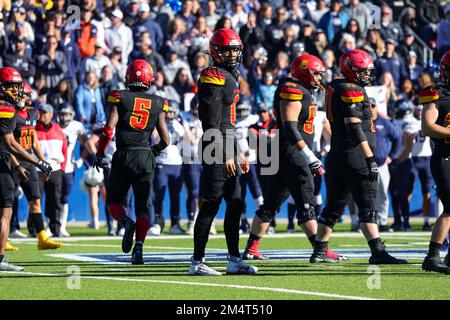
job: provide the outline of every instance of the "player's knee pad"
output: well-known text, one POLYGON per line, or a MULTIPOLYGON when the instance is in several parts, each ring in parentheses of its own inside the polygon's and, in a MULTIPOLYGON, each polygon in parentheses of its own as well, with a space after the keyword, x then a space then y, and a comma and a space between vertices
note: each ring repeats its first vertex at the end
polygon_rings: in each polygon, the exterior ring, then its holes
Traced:
POLYGON ((298 225, 299 224, 300 225, 312 220, 316 220, 315 210, 314 206, 307 204, 305 204, 305 206, 302 211, 297 210, 298 225))
POLYGON ((326 208, 325 207, 318 219, 318 222, 328 227, 333 228, 336 223, 340 218, 342 214, 340 213, 334 212, 326 208))
POLYGON ((120 221, 120 219, 126 216, 126 211, 124 207, 121 204, 113 203, 109 205, 109 212, 110 214, 115 220, 120 221))
POLYGON ((276 210, 270 210, 263 207, 265 206, 261 206, 256 212, 255 215, 259 217, 262 221, 267 223, 272 221, 276 214, 276 210))
POLYGON ((378 215, 376 210, 370 210, 368 211, 363 211, 358 213, 360 223, 372 223, 376 224, 378 220, 378 215))

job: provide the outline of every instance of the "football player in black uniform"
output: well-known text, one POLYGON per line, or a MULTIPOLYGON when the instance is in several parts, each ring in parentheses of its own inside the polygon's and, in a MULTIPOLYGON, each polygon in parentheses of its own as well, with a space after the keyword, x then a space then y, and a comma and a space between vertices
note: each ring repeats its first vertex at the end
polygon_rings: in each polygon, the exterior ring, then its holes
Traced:
MULTIPOLYGON (((41 211, 41 195, 39 185, 39 177, 34 165, 27 161, 19 161, 11 154, 11 161, 17 173, 14 177, 17 186, 19 183, 29 203, 29 217, 36 233, 38 240, 38 249, 42 250, 49 249, 56 249, 62 247, 64 244, 52 240, 47 237, 41 211)), ((16 125, 13 133, 16 140, 25 150, 31 154, 35 154, 37 158, 44 161, 45 159, 40 146, 35 129, 36 122, 39 116, 38 110, 31 106, 31 98, 32 90, 29 84, 24 83, 23 96, 25 103, 17 107, 17 111, 14 118, 16 125)))
MULTIPOLYGON (((24 106, 24 100, 22 96, 23 86, 23 81, 19 72, 13 68, 5 67, 0 69, 0 271, 21 271, 23 268, 8 263, 4 256, 5 248, 8 238, 14 198, 14 193, 15 185, 13 177, 13 169, 11 164, 10 155, 12 154, 18 158, 29 162, 38 167, 44 173, 48 176, 51 174, 52 169, 49 163, 38 159, 26 151, 15 139, 13 133, 15 126, 15 120, 16 108, 24 106)), ((23 172, 22 178, 27 179, 27 172, 23 172)))
MULTIPOLYGON (((256 211, 247 245, 244 254, 244 259, 263 260, 267 258, 258 249, 260 241, 269 226, 270 222, 279 211, 282 204, 291 194, 296 204, 298 215, 298 223, 302 228, 313 246, 317 228, 317 224, 314 206, 314 182, 313 175, 323 175, 324 171, 322 164, 311 150, 314 137, 313 123, 316 112, 316 107, 311 91, 319 88, 323 89, 322 80, 325 69, 321 60, 313 55, 305 54, 294 59, 291 64, 291 77, 286 78, 281 81, 275 93, 274 103, 277 125, 280 131, 279 160, 279 167, 278 172, 271 180, 269 190, 264 196, 264 204, 256 211)), ((327 259, 340 261, 341 257, 327 248, 327 259)))
POLYGON ((437 187, 437 193, 443 205, 444 210, 434 224, 428 253, 422 265, 423 270, 429 271, 433 271, 446 274, 450 274, 448 254, 443 265, 440 258, 440 250, 446 236, 450 230, 450 50, 444 54, 441 60, 440 67, 440 78, 442 83, 433 88, 427 88, 421 91, 419 101, 424 107, 422 115, 422 132, 433 140, 434 144, 434 148, 430 163, 431 171, 437 187))
POLYGON ((107 164, 104 158, 105 150, 113 135, 114 128, 116 128, 115 136, 117 149, 113 156, 111 170, 107 190, 107 204, 110 214, 125 227, 125 231, 122 242, 122 251, 128 254, 133 246, 133 238, 136 230, 136 243, 133 249, 131 263, 136 264, 143 264, 143 246, 149 226, 149 209, 155 165, 155 157, 169 144, 169 135, 165 120, 165 113, 168 109, 168 101, 158 96, 145 93, 149 88, 154 76, 152 66, 144 60, 136 59, 128 66, 125 80, 128 90, 115 90, 110 93, 108 101, 112 106, 106 125, 102 130, 98 146, 97 157, 94 167, 105 167, 107 164), (136 222, 127 216, 123 204, 131 185, 133 189, 135 202, 136 222), (155 126, 161 139, 157 145, 150 146, 149 138, 155 126))
POLYGON ((310 259, 310 263, 326 260, 326 249, 335 223, 342 215, 347 204, 352 196, 359 210, 359 219, 362 231, 369 244, 372 254, 369 260, 369 264, 402 264, 408 262, 393 257, 388 254, 382 241, 379 236, 377 221, 376 203, 378 170, 373 153, 376 144, 375 129, 373 124, 370 106, 364 87, 370 85, 373 78, 374 65, 372 59, 368 53, 362 50, 356 49, 346 53, 340 58, 339 67, 343 78, 333 80, 326 89, 326 99, 327 117, 330 123, 332 132, 331 141, 331 149, 327 156, 326 167, 326 176, 327 198, 326 205, 318 219, 319 223, 313 254, 310 259))
POLYGON ((212 222, 218 212, 222 199, 225 199, 227 206, 224 223, 224 230, 229 254, 226 272, 230 274, 253 274, 257 272, 257 268, 244 263, 239 252, 239 225, 242 208, 241 190, 239 180, 240 170, 245 174, 249 171, 249 164, 244 155, 238 152, 234 129, 236 118, 236 105, 239 99, 239 74, 237 69, 242 59, 243 45, 238 35, 230 29, 218 29, 210 39, 210 53, 214 62, 214 66, 204 69, 201 73, 198 87, 199 109, 199 117, 202 123, 204 134, 201 139, 200 157, 203 167, 201 195, 202 199, 199 212, 194 228, 194 250, 189 275, 210 276, 217 276, 222 274, 207 266, 205 262, 205 250, 212 222))

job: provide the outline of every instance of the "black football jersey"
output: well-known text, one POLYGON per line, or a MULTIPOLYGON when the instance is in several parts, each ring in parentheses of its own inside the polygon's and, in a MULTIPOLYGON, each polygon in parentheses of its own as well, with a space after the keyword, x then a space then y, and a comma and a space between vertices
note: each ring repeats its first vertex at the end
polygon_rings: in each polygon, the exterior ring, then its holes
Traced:
POLYGON ((369 145, 372 151, 376 148, 376 132, 372 118, 372 114, 368 97, 364 88, 345 79, 334 79, 329 85, 326 90, 326 101, 327 117, 330 123, 332 132, 331 139, 331 148, 342 149, 354 148, 358 145, 352 139, 349 126, 344 123, 344 118, 353 117, 361 119, 362 123, 362 127, 367 139, 369 145))
MULTIPOLYGON (((233 145, 235 150, 237 149, 237 144, 235 139, 234 130, 236 119, 236 104, 238 103, 240 90, 238 80, 239 76, 237 72, 231 72, 223 68, 214 66, 206 68, 202 71, 198 82, 199 114, 199 118, 202 123, 202 127, 204 132, 210 129, 215 129, 220 130, 225 142, 223 150, 227 152, 226 145, 233 145)), ((210 143, 204 142, 203 148, 210 143)))
POLYGON ((141 92, 136 92, 125 90, 113 90, 108 97, 108 102, 117 106, 119 120, 116 126, 116 145, 118 151, 124 150, 145 149, 150 149, 150 136, 157 123, 159 114, 168 110, 168 104, 167 100, 158 96, 141 92))
POLYGON ((201 73, 198 85, 199 109, 199 117, 202 123, 203 130, 214 129, 225 130, 234 128, 236 120, 236 105, 239 100, 239 87, 238 76, 233 74, 227 70, 223 68, 213 66, 205 69, 201 73))
POLYGON ((13 133, 14 133, 15 138, 20 145, 26 150, 32 154, 33 141, 33 137, 35 130, 35 126, 39 116, 37 109, 33 108, 26 108, 16 112, 15 117, 16 126, 13 133))
POLYGON ((291 146, 288 142, 283 133, 283 125, 280 114, 280 103, 282 100, 295 101, 301 101, 301 110, 298 119, 298 129, 308 147, 309 147, 311 150, 314 138, 314 132, 313 123, 316 113, 316 104, 313 98, 310 90, 301 85, 299 81, 292 78, 284 78, 279 84, 274 96, 274 105, 277 121, 277 126, 280 131, 280 148, 285 149, 289 148, 291 146))
MULTIPOLYGON (((450 89, 439 83, 435 88, 429 88, 425 89, 420 92, 419 102, 422 104, 434 102, 438 109, 438 118, 435 123, 443 127, 450 127, 450 89)), ((445 157, 450 157, 450 138, 442 139, 435 138, 431 138, 434 143, 434 153, 440 156, 445 157)))
MULTIPOLYGON (((0 136, 3 136, 12 133, 15 127, 15 107, 10 103, 6 101, 0 100, 0 136)), ((0 140, 0 155, 9 155, 10 153, 5 144, 0 140)))

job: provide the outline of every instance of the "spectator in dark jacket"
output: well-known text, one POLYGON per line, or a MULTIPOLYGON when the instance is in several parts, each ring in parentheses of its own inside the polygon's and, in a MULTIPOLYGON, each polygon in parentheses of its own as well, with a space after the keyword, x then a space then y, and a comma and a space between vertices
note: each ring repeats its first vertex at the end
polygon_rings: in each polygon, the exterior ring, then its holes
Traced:
POLYGON ((278 48, 283 44, 283 39, 284 29, 288 26, 286 22, 287 18, 286 14, 286 10, 283 6, 277 9, 277 16, 273 23, 265 30, 265 47, 268 51, 269 55, 269 59, 271 62, 278 51, 278 48))
POLYGON ((423 48, 417 43, 415 38, 414 33, 410 28, 408 28, 404 30, 404 40, 399 46, 397 50, 400 55, 404 58, 408 57, 409 52, 413 51, 416 53, 417 59, 417 63, 424 67, 425 63, 423 55, 423 48))
POLYGON ((337 34, 345 29, 350 18, 348 14, 342 9, 343 7, 342 0, 332 0, 330 6, 330 11, 324 14, 320 20, 318 27, 324 30, 324 31, 330 44, 333 42, 334 38, 337 34))
POLYGON ((10 67, 14 68, 19 71, 22 76, 26 82, 31 83, 34 81, 35 71, 36 71, 35 66, 33 59, 29 57, 26 53, 26 39, 23 37, 16 37, 13 48, 13 54, 6 54, 3 63, 5 67, 10 67))
POLYGON ((423 39, 427 44, 429 41, 435 37, 435 33, 437 28, 437 26, 440 20, 444 16, 443 11, 439 3, 439 1, 435 0, 423 0, 419 2, 418 12, 419 26, 421 26, 420 30, 420 34, 423 39))
POLYGON ((247 24, 242 27, 239 34, 242 42, 246 44, 244 47, 243 58, 244 64, 248 69, 250 66, 252 57, 254 52, 260 47, 261 47, 265 40, 264 30, 257 24, 257 17, 255 13, 251 12, 248 18, 247 24))
POLYGON ((152 43, 150 37, 145 37, 144 34, 136 44, 138 50, 132 52, 131 56, 130 56, 132 60, 138 59, 142 59, 148 61, 153 68, 155 74, 158 71, 162 71, 164 66, 164 59, 159 53, 154 51, 152 43))
POLYGON ((60 46, 63 50, 67 65, 67 70, 65 76, 71 80, 72 84, 72 88, 77 87, 79 79, 79 74, 81 63, 81 57, 80 50, 78 46, 75 41, 75 36, 74 32, 66 29, 62 29, 62 35, 60 43, 60 46))
POLYGON ((398 42, 403 38, 403 34, 400 26, 399 23, 393 21, 393 15, 391 7, 385 3, 381 7, 381 34, 383 38, 384 39, 391 38, 398 42))
POLYGON ((383 73, 387 72, 391 73, 393 77, 395 86, 398 90, 401 82, 405 79, 409 78, 404 61, 395 53, 395 49, 397 44, 395 40, 390 38, 386 42, 386 50, 384 56, 375 61, 376 74, 379 78, 383 73))
POLYGON ((71 84, 71 79, 65 78, 59 82, 59 83, 55 91, 54 92, 50 92, 47 98, 47 102, 51 105, 56 109, 60 104, 65 103, 69 103, 73 106, 74 98, 74 90, 71 84))
POLYGON ((164 36, 161 28, 159 24, 153 21, 153 19, 149 17, 150 8, 147 3, 142 3, 139 8, 139 19, 137 23, 133 27, 133 34, 138 35, 143 31, 149 31, 154 47, 158 52, 162 48, 163 44, 164 36))
POLYGON ((55 89, 60 81, 65 75, 67 71, 67 63, 63 52, 57 50, 58 44, 56 37, 52 36, 48 38, 47 45, 47 49, 45 54, 38 56, 37 61, 37 70, 45 74, 47 81, 47 88, 51 90, 55 89))

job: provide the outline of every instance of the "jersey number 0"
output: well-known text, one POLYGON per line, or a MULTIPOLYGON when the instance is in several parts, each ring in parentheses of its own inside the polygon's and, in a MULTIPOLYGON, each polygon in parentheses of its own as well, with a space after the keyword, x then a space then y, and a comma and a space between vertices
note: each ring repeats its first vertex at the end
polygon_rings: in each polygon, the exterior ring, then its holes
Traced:
POLYGON ((148 122, 149 116, 149 110, 151 109, 151 105, 152 101, 148 99, 139 98, 135 98, 134 106, 133 107, 133 111, 130 117, 130 126, 133 128, 142 130, 146 128, 148 122))

